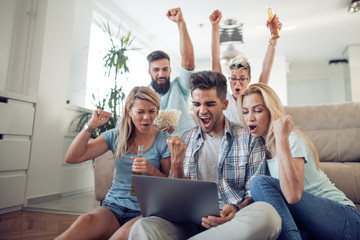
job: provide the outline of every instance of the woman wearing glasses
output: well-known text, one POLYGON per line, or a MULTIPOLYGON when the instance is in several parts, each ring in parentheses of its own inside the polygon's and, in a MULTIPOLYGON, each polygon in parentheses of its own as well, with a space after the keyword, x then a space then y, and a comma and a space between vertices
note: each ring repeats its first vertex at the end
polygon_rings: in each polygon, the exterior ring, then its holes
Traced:
MULTIPOLYGON (((231 60, 229 64, 229 78, 232 94, 227 93, 227 99, 229 102, 228 106, 226 110, 224 110, 224 115, 231 121, 236 122, 241 124, 238 111, 236 105, 236 100, 240 95, 241 93, 245 91, 251 80, 251 69, 250 65, 248 61, 245 57, 238 56, 231 60)), ((220 44, 219 25, 222 15, 220 11, 216 10, 210 15, 209 19, 212 25, 212 41, 211 45, 212 49, 212 70, 221 73, 220 54, 220 44)), ((273 63, 275 55, 275 51, 277 42, 277 38, 274 39, 270 38, 269 43, 263 64, 262 72, 259 79, 260 83, 268 84, 273 63)), ((275 15, 272 21, 280 30, 282 25, 279 21, 278 17, 275 15)))

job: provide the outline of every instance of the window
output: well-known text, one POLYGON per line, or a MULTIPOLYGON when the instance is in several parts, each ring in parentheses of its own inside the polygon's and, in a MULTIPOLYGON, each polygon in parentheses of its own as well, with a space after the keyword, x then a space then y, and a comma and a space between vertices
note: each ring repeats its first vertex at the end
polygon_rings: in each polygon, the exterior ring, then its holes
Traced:
MULTIPOLYGON (((97 99, 101 99, 105 96, 109 89, 113 87, 114 83, 114 78, 110 74, 110 78, 105 75, 104 61, 103 58, 111 45, 107 34, 103 32, 101 28, 94 23, 93 23, 91 27, 88 61, 87 79, 86 90, 85 108, 94 109, 92 94, 94 93, 97 99)), ((136 40, 136 35, 131 47, 140 49, 138 50, 128 51, 128 61, 129 73, 121 75, 119 73, 118 78, 119 82, 123 84, 124 91, 126 96, 133 87, 138 86, 148 86, 150 82, 150 77, 148 73, 148 64, 145 53, 149 51, 143 48, 136 40)))

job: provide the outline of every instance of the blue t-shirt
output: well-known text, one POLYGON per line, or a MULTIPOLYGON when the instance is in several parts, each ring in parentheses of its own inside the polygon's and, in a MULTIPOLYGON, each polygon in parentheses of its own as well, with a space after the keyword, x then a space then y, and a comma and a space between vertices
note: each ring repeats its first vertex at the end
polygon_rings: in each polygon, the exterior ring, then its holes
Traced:
MULTIPOLYGON (((353 202, 347 198, 343 192, 336 188, 323 171, 317 168, 315 160, 313 155, 309 148, 307 142, 301 137, 292 131, 289 136, 289 143, 291 152, 293 158, 305 158, 304 173, 304 190, 316 196, 326 198, 337 202, 346 205, 354 206, 353 202)), ((279 179, 278 158, 274 156, 274 158, 267 160, 267 162, 271 176, 279 179)))
MULTIPOLYGON (((119 157, 116 161, 116 173, 110 189, 106 196, 106 200, 112 203, 131 209, 135 210, 139 210, 139 206, 138 201, 136 196, 130 195, 131 179, 132 169, 132 165, 133 161, 130 157, 136 157, 136 154, 129 152, 124 157, 119 157)), ((166 158, 170 156, 170 153, 166 141, 170 136, 167 132, 158 131, 153 143, 150 148, 145 151, 143 155, 150 163, 160 170, 160 159, 166 158)), ((109 150, 115 153, 116 149, 116 130, 115 128, 102 133, 105 140, 109 150)))
MULTIPOLYGON (((181 111, 181 113, 178 123, 175 127, 175 131, 171 135, 176 135, 179 133, 189 129, 196 125, 189 112, 189 105, 188 103, 190 94, 189 83, 189 76, 194 72, 187 70, 181 66, 180 71, 179 77, 175 78, 170 84, 170 87, 168 92, 164 94, 159 94, 157 93, 160 99, 160 110, 171 110, 175 109, 181 111)), ((153 90, 152 86, 148 86, 153 90)))

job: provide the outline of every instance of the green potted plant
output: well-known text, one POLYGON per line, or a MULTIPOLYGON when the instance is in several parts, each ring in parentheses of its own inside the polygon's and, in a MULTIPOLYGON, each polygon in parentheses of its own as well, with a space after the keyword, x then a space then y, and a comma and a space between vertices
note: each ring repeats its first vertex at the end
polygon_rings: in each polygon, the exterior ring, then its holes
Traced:
MULTIPOLYGON (((116 34, 113 34, 111 27, 108 21, 105 21, 97 25, 109 36, 111 46, 104 57, 103 56, 106 77, 114 79, 113 86, 102 99, 97 98, 94 93, 92 94, 93 104, 96 108, 111 112, 111 116, 107 123, 96 129, 96 132, 94 138, 95 138, 105 131, 115 127, 119 117, 120 117, 124 102, 125 94, 123 91, 123 87, 127 79, 119 79, 118 77, 123 74, 129 72, 127 52, 131 50, 137 50, 130 47, 134 39, 130 32, 126 33, 121 33, 121 25, 119 26, 116 34)), ((89 120, 92 113, 84 112, 75 118, 72 122, 70 126, 76 123, 76 131, 80 131, 89 120)))

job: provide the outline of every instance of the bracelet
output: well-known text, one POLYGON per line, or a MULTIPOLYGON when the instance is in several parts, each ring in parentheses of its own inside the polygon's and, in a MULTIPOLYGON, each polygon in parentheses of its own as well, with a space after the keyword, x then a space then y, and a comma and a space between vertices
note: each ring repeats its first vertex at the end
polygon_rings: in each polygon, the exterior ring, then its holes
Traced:
POLYGON ((270 45, 275 48, 276 48, 276 45, 273 45, 269 40, 269 45, 270 45))
POLYGON ((237 213, 240 209, 238 205, 236 204, 231 204, 236 210, 237 213))
POLYGON ((95 134, 95 129, 89 127, 88 124, 85 124, 84 129, 90 133, 93 134, 95 134))

